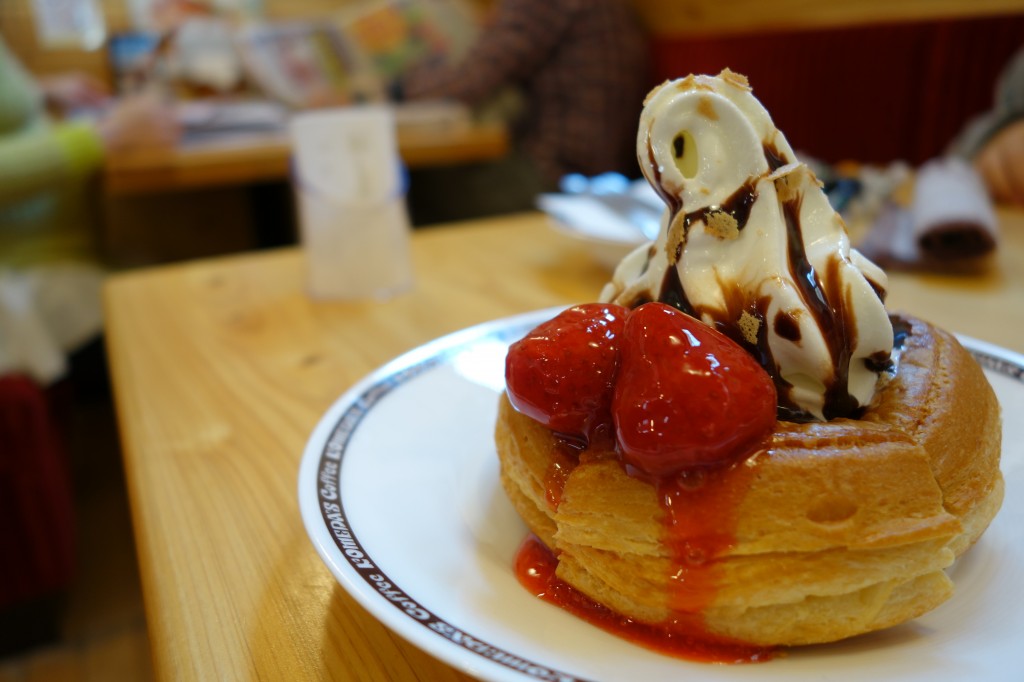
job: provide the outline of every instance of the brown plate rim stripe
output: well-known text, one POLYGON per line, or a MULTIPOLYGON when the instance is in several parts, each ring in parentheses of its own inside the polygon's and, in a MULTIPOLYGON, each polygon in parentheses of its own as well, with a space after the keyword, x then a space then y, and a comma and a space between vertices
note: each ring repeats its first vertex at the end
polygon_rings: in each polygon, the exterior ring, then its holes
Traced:
MULTIPOLYGON (((366 388, 340 415, 322 449, 317 466, 317 482, 330 482, 338 492, 335 500, 324 495, 329 486, 317 485, 318 504, 325 527, 336 547, 359 577, 373 590, 412 620, 450 642, 487 660, 536 679, 557 682, 588 682, 586 680, 524 658, 474 636, 423 607, 391 580, 364 548, 348 521, 340 489, 341 466, 348 444, 362 420, 379 401, 396 389, 439 365, 465 345, 464 341, 458 345, 442 348, 436 353, 386 376, 366 388)), ((535 324, 531 323, 509 329, 499 330, 473 337, 473 341, 497 340, 506 341, 517 338, 535 324)))
MULTIPOLYGON (((475 637, 420 605, 390 579, 367 552, 349 524, 340 490, 341 466, 348 444, 362 420, 375 405, 394 390, 432 369, 442 365, 469 342, 492 341, 512 342, 538 323, 536 319, 528 319, 517 325, 496 329, 489 324, 483 333, 467 336, 461 333, 452 334, 445 344, 441 338, 435 352, 426 356, 410 354, 398 358, 393 364, 396 368, 368 386, 356 396, 336 420, 320 453, 317 465, 317 482, 332 482, 338 493, 333 499, 324 493, 330 486, 317 485, 317 498, 322 520, 336 548, 365 583, 406 616, 440 637, 491 662, 536 679, 564 682, 589 682, 584 679, 532 661, 475 637)), ((1005 355, 994 354, 974 345, 987 345, 972 339, 960 338, 981 367, 1024 384, 1024 357, 1010 351, 1005 355)))

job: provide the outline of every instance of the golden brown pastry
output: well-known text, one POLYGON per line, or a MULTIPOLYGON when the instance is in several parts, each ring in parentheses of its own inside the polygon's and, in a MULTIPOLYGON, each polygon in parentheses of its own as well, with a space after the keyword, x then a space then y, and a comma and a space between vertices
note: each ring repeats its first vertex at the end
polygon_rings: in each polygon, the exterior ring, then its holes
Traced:
POLYGON ((557 557, 556 576, 602 606, 675 635, 768 646, 828 642, 895 625, 923 614, 948 598, 954 588, 944 570, 976 541, 998 511, 1002 498, 1000 406, 980 367, 953 336, 915 318, 892 321, 885 307, 887 275, 852 247, 844 225, 808 166, 800 162, 743 77, 727 70, 718 76, 692 76, 663 84, 649 94, 640 118, 636 149, 640 170, 666 205, 658 237, 624 257, 595 303, 578 306, 533 330, 509 349, 496 435, 503 487, 530 528, 557 557))
POLYGON ((659 483, 628 474, 612 446, 575 450, 539 423, 517 412, 503 395, 495 432, 503 485, 515 508, 532 530, 559 557, 557 576, 614 611, 651 623, 664 622, 680 612, 698 612, 708 632, 759 645, 790 645, 827 642, 894 625, 921 615, 947 599, 954 588, 943 570, 976 541, 1000 507, 1004 486, 999 467, 1001 428, 998 402, 979 366, 953 336, 919 320, 906 318, 907 331, 895 373, 883 372, 873 401, 862 418, 805 423, 778 422, 767 448, 729 469, 706 472, 687 490, 674 492, 675 517, 659 501, 659 483), (690 589, 671 578, 681 572, 690 589), (691 543, 680 553, 679 542, 691 543))

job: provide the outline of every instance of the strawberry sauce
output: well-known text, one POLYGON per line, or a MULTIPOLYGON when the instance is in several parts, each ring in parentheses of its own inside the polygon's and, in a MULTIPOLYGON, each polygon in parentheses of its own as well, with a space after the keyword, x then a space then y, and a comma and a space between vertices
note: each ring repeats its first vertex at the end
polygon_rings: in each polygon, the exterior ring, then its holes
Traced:
MULTIPOLYGON (((558 559, 536 536, 530 535, 518 550, 514 566, 517 579, 531 593, 606 631, 657 652, 697 662, 730 663, 764 662, 773 658, 775 648, 752 645, 710 634, 704 627, 701 612, 713 602, 718 586, 717 561, 734 545, 738 510, 743 497, 750 486, 759 454, 724 469, 693 469, 672 477, 653 477, 628 469, 629 473, 655 486, 662 511, 666 541, 673 554, 669 606, 674 616, 662 623, 641 622, 620 614, 593 600, 556 576, 558 559)), ((549 505, 556 510, 566 480, 578 462, 565 445, 549 469, 546 484, 549 505)))
POLYGON ((546 501, 550 509, 556 510, 561 501, 563 490, 570 474, 578 463, 578 452, 574 452, 572 447, 560 441, 560 447, 555 452, 551 462, 546 470, 545 490, 546 501))
POLYGON ((556 576, 557 559, 539 539, 531 535, 522 544, 516 556, 515 571, 519 582, 533 594, 612 634, 659 653, 699 662, 716 663, 745 663, 766 661, 772 657, 772 649, 750 645, 711 635, 704 630, 699 615, 681 613, 663 623, 654 624, 637 621, 617 613, 591 599, 556 576))
POLYGON ((560 506, 566 484, 575 468, 595 457, 615 456, 625 473, 652 486, 662 511, 663 539, 672 559, 667 579, 667 607, 672 616, 662 623, 640 622, 617 613, 586 596, 556 576, 558 558, 533 536, 520 548, 515 567, 519 581, 534 594, 606 630, 653 650, 691 660, 713 662, 752 662, 770 659, 774 650, 718 637, 706 629, 703 615, 716 599, 721 582, 719 566, 735 543, 738 515, 775 424, 776 392, 771 378, 742 347, 698 321, 661 303, 650 303, 631 310, 592 305, 577 306, 541 325, 511 347, 505 363, 508 395, 513 407, 551 430, 556 444, 544 480, 546 503, 553 512, 560 506))
POLYGON ((657 489, 659 502, 664 512, 665 538, 672 551, 674 567, 670 609, 697 614, 713 603, 719 582, 717 568, 718 562, 735 544, 738 510, 751 482, 756 463, 756 457, 723 469, 715 470, 693 469, 674 477, 665 477, 653 482, 657 489))

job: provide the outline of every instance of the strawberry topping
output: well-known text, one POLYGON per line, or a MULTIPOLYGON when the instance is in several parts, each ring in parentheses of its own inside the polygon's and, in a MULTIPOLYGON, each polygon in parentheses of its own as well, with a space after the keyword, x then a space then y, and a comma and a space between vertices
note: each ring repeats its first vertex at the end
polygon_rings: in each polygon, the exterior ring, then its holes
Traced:
POLYGON ((612 406, 617 439, 625 462, 650 475, 665 476, 693 467, 725 465, 749 456, 775 428, 776 392, 771 376, 742 347, 705 324, 663 303, 649 303, 636 308, 627 319, 621 345, 621 363, 612 406))
POLYGON ((742 347, 703 323, 663 303, 649 303, 632 310, 612 304, 587 304, 574 307, 540 325, 510 347, 506 360, 506 381, 510 402, 519 411, 557 433, 586 445, 597 430, 613 427, 622 461, 644 475, 664 477, 695 467, 725 466, 742 459, 759 449, 774 428, 777 402, 775 387, 769 375, 742 347))
POLYGON ((584 304, 564 311, 554 318, 538 326, 510 347, 506 360, 506 382, 509 400, 517 410, 556 432, 587 443, 596 428, 611 424, 610 408, 619 359, 618 342, 628 311, 626 307, 610 304, 584 304))

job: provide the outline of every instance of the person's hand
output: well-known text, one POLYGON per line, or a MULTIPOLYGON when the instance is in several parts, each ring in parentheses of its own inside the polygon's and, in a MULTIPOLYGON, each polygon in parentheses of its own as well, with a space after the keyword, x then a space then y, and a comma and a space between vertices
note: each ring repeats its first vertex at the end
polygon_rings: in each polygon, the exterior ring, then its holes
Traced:
POLYGON ((175 146, 180 133, 180 125, 174 106, 155 93, 149 92, 124 97, 116 102, 99 121, 97 129, 106 147, 112 150, 122 150, 134 148, 165 148, 175 146))
POLYGON ((975 158, 974 164, 994 201, 998 203, 1013 204, 1024 207, 1024 118, 1007 126, 989 140, 975 158))
POLYGON ((77 73, 68 73, 59 75, 44 77, 39 80, 39 84, 48 104, 64 112, 68 112, 77 109, 93 109, 101 107, 109 101, 110 93, 106 85, 97 79, 87 74, 77 73))

